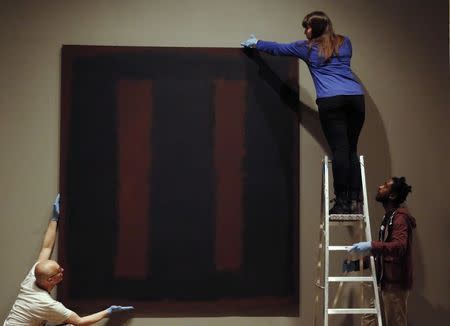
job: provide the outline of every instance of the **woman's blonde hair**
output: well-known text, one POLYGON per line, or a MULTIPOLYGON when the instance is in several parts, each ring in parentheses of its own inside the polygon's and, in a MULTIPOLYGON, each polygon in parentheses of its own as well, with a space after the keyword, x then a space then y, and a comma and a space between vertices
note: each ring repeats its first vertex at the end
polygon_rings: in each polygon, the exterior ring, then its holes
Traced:
POLYGON ((319 55, 327 61, 334 55, 338 55, 340 46, 341 46, 344 40, 343 36, 335 34, 333 29, 331 19, 323 12, 319 11, 315 11, 306 15, 303 20, 302 25, 305 28, 311 27, 312 31, 311 38, 308 42, 310 47, 313 45, 317 45, 319 49, 319 55))

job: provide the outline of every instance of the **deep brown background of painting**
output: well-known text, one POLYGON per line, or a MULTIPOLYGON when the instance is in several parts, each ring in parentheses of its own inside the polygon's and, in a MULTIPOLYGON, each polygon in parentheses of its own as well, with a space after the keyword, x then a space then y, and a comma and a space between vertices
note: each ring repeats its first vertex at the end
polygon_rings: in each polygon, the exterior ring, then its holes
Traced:
POLYGON ((59 258, 66 270, 66 277, 57 295, 70 307, 90 310, 114 303, 135 305, 137 315, 195 315, 226 314, 261 315, 296 315, 298 311, 298 125, 291 99, 296 99, 297 61, 293 59, 254 56, 239 49, 64 46, 62 59, 61 185, 65 218, 61 226, 59 258))

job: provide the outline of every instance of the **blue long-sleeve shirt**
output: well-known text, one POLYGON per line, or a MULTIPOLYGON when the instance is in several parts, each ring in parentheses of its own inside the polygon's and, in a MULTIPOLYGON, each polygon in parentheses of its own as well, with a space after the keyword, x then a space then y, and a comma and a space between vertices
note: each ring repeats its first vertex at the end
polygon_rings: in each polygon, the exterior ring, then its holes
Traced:
POLYGON ((256 49, 277 56, 293 56, 305 61, 310 71, 316 90, 317 98, 329 97, 339 95, 359 95, 364 94, 363 89, 352 73, 350 66, 352 54, 352 46, 349 38, 345 37, 343 42, 339 49, 338 55, 331 57, 326 63, 323 57, 319 56, 319 51, 316 45, 309 47, 307 41, 298 41, 286 44, 259 40, 256 45, 256 49))

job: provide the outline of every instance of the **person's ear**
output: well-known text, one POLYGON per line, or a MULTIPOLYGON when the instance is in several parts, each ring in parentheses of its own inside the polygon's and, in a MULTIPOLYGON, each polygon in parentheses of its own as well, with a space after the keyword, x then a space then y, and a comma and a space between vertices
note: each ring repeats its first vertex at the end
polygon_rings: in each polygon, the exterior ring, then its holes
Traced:
POLYGON ((388 198, 390 199, 388 200, 394 201, 396 200, 398 196, 397 195, 396 193, 390 193, 388 198))

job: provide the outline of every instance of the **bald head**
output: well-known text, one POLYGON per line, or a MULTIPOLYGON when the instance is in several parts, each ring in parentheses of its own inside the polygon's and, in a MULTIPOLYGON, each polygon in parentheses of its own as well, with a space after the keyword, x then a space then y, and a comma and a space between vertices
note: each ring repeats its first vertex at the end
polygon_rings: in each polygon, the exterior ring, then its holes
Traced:
POLYGON ((58 283, 59 283, 62 278, 62 269, 56 261, 52 260, 45 260, 38 263, 35 268, 35 272, 36 282, 38 285, 40 287, 48 290, 58 283))

